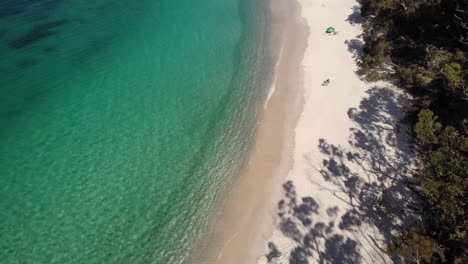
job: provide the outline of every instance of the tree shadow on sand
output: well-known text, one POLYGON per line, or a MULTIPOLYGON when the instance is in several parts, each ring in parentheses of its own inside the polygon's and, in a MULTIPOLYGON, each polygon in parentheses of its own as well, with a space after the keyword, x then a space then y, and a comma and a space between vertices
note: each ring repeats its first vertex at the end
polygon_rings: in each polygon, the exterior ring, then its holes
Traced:
MULTIPOLYGON (((417 212, 411 211, 415 207, 410 188, 412 181, 408 177, 411 173, 411 151, 409 143, 411 128, 403 122, 405 115, 400 109, 409 103, 408 99, 388 88, 374 87, 367 91, 368 97, 362 100, 358 108, 349 108, 348 117, 355 123, 355 127, 350 129, 349 144, 347 148, 329 143, 326 139, 320 139, 318 145, 322 158, 321 166, 317 167, 316 157, 305 156, 306 161, 310 164, 310 181, 321 190, 329 191, 335 197, 347 205, 346 211, 339 211, 337 207, 326 208, 327 217, 319 214, 319 204, 311 197, 297 198, 292 181, 284 184, 286 199, 279 202, 280 216, 279 230, 287 237, 295 241, 298 246, 290 252, 289 263, 294 264, 309 263, 310 258, 319 263, 360 263, 363 252, 360 244, 365 243, 371 246, 378 253, 368 254, 374 263, 388 263, 389 257, 393 263, 401 263, 400 259, 391 256, 385 257, 385 245, 390 242, 393 234, 418 221, 417 212), (312 221, 315 215, 317 219, 333 219, 328 223, 312 221)), ((269 263, 274 263, 275 259, 270 257, 269 263)), ((276 252, 275 257, 282 253, 276 252)))
MULTIPOLYGON (((408 105, 408 99, 387 88, 380 88, 374 87, 368 91, 369 97, 362 100, 359 107, 349 109, 348 114, 349 118, 356 124, 355 128, 350 129, 349 143, 352 147, 348 149, 328 143, 326 139, 320 139, 318 147, 325 157, 319 170, 324 180, 332 183, 338 189, 333 194, 349 205, 351 209, 342 216, 339 228, 353 232, 360 232, 359 228, 363 223, 375 227, 383 238, 382 245, 390 242, 393 234, 397 231, 416 222, 418 218, 416 214, 404 214, 415 207, 411 194, 410 185, 413 181, 407 176, 411 174, 411 150, 409 145, 411 128, 403 122, 404 115, 400 108, 404 105, 408 105)), ((369 236, 371 240, 375 242, 375 238, 369 236)))
POLYGON ((354 5, 352 9, 353 12, 350 14, 346 20, 348 22, 352 25, 358 24, 362 24, 363 20, 362 16, 361 15, 360 6, 358 5, 354 5))
POLYGON ((356 36, 356 38, 355 39, 347 40, 345 42, 346 46, 347 44, 348 50, 351 54, 352 52, 353 58, 359 58, 362 52, 362 49, 364 45, 364 43, 361 39, 361 36, 356 36))
MULTIPOLYGON (((308 259, 312 257, 319 260, 319 263, 359 263, 361 258, 357 249, 358 244, 355 240, 348 238, 336 233, 335 221, 323 222, 313 222, 313 217, 319 215, 319 204, 311 197, 303 197, 299 200, 292 182, 288 181, 283 186, 285 193, 285 198, 278 203, 280 220, 279 229, 285 236, 295 241, 296 245, 289 255, 289 263, 294 264, 305 264, 309 263, 308 259)), ((268 243, 269 251, 266 256, 268 263, 275 263, 275 258, 281 256, 281 253, 272 241, 268 243)), ((335 217, 338 211, 338 207, 331 207, 326 210, 329 216, 335 217)))

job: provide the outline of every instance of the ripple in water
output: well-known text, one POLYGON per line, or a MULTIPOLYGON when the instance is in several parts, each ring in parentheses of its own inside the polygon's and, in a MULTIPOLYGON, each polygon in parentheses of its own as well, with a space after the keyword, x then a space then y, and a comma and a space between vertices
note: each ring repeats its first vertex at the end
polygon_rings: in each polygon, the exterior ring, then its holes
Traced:
POLYGON ((0 154, 0 259, 6 263, 181 263, 204 228, 211 210, 233 171, 238 168, 252 134, 259 103, 262 99, 270 70, 270 59, 265 45, 268 35, 264 30, 266 10, 262 1, 228 0, 224 1, 210 0, 201 3, 187 0, 131 1, 71 1, 53 0, 32 1, 10 0, 0 3, 0 69, 2 76, 0 83, 0 154))

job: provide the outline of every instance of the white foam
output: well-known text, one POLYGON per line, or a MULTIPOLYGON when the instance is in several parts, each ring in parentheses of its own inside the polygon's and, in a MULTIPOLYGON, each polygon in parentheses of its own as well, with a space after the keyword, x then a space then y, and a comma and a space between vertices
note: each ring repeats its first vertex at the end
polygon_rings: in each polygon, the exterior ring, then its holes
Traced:
POLYGON ((276 89, 277 75, 279 62, 282 60, 283 52, 283 46, 282 46, 279 53, 279 56, 276 62, 274 72, 274 79, 268 93, 266 100, 264 104, 264 109, 266 109, 268 104, 274 93, 276 89))

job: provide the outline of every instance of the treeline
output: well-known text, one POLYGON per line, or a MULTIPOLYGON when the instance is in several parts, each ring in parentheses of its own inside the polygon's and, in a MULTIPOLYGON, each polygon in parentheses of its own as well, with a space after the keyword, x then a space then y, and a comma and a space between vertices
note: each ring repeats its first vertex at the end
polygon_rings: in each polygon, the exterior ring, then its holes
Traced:
POLYGON ((360 75, 369 80, 385 79, 393 81, 398 86, 410 92, 415 97, 417 118, 414 125, 416 148, 420 154, 421 164, 414 176, 413 190, 420 201, 422 220, 421 225, 396 235, 386 249, 389 253, 398 255, 410 262, 419 263, 468 263, 468 170, 468 0, 361 0, 361 13, 363 17, 364 39, 365 43, 360 60, 360 75))

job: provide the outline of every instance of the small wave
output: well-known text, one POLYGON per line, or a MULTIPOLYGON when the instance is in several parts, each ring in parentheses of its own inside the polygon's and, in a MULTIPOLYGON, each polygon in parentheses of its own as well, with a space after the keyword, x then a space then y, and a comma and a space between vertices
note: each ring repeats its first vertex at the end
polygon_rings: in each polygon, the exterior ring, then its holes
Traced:
POLYGON ((268 92, 268 94, 266 100, 264 104, 264 109, 266 109, 270 100, 272 97, 276 89, 277 76, 279 63, 282 59, 283 51, 283 46, 282 46, 279 52, 278 60, 276 62, 274 69, 274 79, 268 92))

